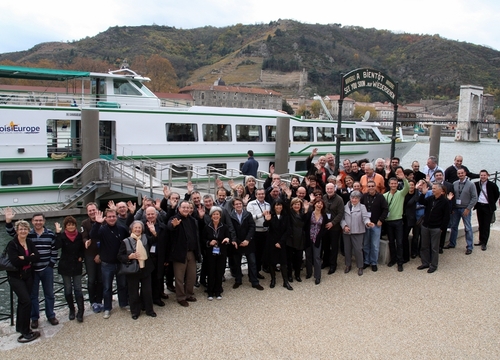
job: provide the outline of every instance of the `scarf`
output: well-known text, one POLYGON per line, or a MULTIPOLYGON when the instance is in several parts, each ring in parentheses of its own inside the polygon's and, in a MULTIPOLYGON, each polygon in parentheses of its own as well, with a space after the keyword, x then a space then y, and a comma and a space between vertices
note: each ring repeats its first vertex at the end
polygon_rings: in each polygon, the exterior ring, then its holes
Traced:
POLYGON ((74 242, 78 234, 78 231, 76 230, 72 232, 70 232, 66 230, 65 229, 65 234, 68 239, 72 242, 74 242))
POLYGON ((142 242, 140 237, 132 233, 130 237, 136 240, 136 252, 140 255, 137 259, 139 263, 139 266, 141 269, 145 267, 145 260, 147 260, 148 256, 147 257, 147 252, 142 242))

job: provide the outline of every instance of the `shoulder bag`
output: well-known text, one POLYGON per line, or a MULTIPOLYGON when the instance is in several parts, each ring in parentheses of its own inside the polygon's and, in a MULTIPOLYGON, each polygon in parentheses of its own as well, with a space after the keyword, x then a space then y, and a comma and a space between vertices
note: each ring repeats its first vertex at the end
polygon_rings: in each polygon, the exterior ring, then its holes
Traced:
MULTIPOLYGON (((139 262, 135 259, 128 259, 130 260, 126 263, 120 263, 118 273, 120 275, 129 275, 137 273, 140 271, 139 262)), ((127 250, 133 250, 131 245, 130 238, 127 238, 128 244, 126 242, 127 248, 127 250)))

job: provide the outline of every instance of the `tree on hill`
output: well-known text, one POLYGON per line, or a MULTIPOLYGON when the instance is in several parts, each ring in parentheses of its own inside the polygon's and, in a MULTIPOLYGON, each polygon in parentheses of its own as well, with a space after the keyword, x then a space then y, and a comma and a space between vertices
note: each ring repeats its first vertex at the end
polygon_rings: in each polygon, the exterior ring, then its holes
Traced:
POLYGON ((284 99, 282 101, 282 110, 286 112, 290 115, 293 115, 294 113, 292 106, 284 99))

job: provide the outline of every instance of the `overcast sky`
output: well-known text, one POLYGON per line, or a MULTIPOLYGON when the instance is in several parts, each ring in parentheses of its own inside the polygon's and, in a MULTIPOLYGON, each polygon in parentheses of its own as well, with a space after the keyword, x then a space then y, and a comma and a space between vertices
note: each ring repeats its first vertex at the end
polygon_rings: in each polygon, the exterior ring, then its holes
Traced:
POLYGON ((3 1, 0 13, 0 53, 26 50, 41 42, 58 41, 70 41, 94 36, 113 26, 166 25, 186 29, 207 26, 221 27, 240 23, 245 24, 266 23, 280 19, 291 19, 306 23, 317 23, 322 24, 335 23, 418 34, 438 34, 445 38, 485 45, 500 51, 500 0, 494 0, 402 0, 356 0, 350 1, 329 0, 304 1, 290 0, 249 0, 245 1, 227 0, 192 0, 188 1, 156 0, 88 0, 81 3, 58 0, 47 0, 36 2, 18 1, 3 1))

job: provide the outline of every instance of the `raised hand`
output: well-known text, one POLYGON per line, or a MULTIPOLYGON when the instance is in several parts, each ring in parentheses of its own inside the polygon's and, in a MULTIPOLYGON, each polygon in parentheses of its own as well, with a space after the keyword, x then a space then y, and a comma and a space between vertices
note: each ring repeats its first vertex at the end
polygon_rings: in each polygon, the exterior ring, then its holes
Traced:
POLYGON ((161 201, 160 199, 156 199, 154 202, 154 206, 156 209, 156 210, 160 211, 161 209, 161 201))
POLYGON ((203 206, 198 209, 198 213, 201 220, 204 217, 206 212, 204 207, 203 206))
POLYGON ((15 212, 9 207, 7 207, 4 212, 5 218, 6 223, 11 223, 15 216, 15 212))
POLYGON ((194 187, 191 181, 188 181, 187 186, 187 193, 190 194, 194 191, 194 187))
POLYGON ((109 200, 111 201, 108 201, 108 207, 109 209, 117 211, 116 210, 116 206, 113 200, 109 200))
POLYGON ((229 179, 231 180, 228 180, 228 185, 231 189, 235 190, 235 183, 233 179, 229 179))
POLYGON ((182 221, 182 220, 177 218, 173 218, 172 221, 172 225, 175 227, 179 225, 182 221))
POLYGON ((167 199, 169 198, 171 192, 169 188, 167 187, 169 186, 164 185, 163 190, 164 197, 167 199))
POLYGON ((127 206, 130 213, 134 214, 136 210, 136 203, 132 203, 130 200, 127 202, 127 206))
POLYGON ((104 222, 104 218, 103 213, 102 211, 97 211, 95 219, 95 221, 102 224, 104 222))
POLYGON ((311 157, 313 158, 317 155, 318 151, 318 148, 314 148, 311 153, 311 157))
POLYGON ((62 228, 59 222, 55 222, 54 224, 56 233, 60 233, 62 229, 62 228))

